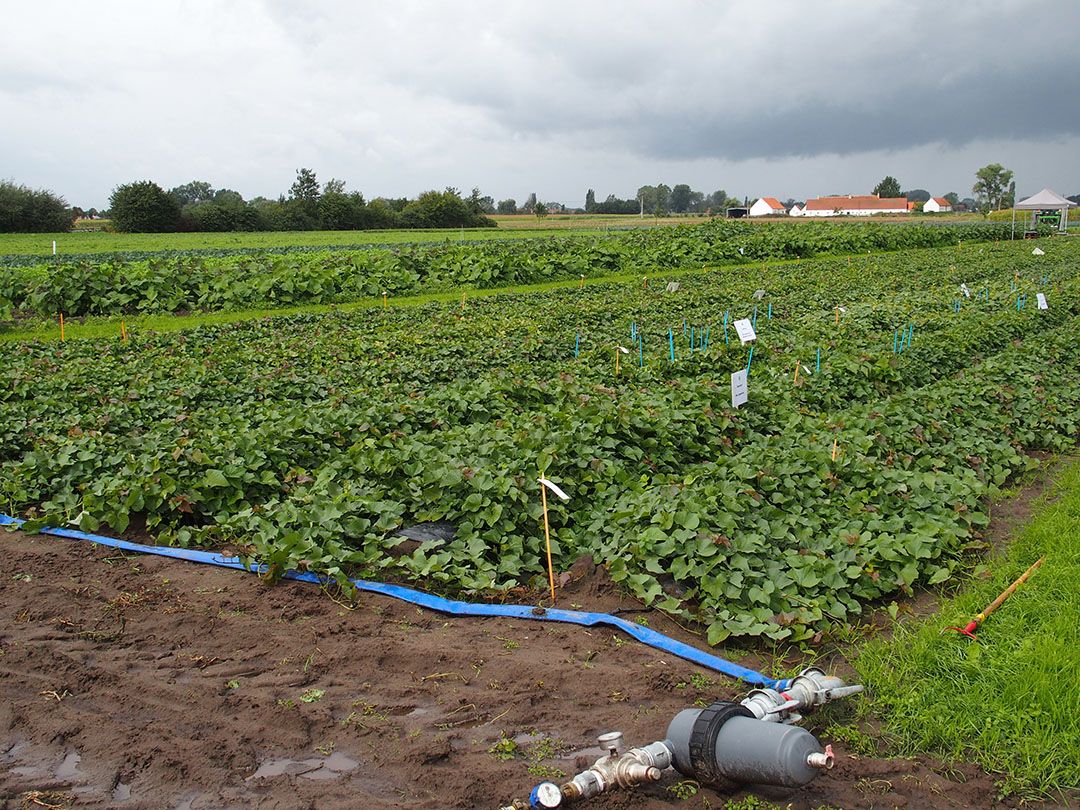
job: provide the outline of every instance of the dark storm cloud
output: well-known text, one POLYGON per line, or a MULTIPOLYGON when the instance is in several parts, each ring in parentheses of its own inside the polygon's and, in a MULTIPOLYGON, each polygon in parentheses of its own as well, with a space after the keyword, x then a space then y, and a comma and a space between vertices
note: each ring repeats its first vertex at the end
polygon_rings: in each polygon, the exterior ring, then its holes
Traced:
MULTIPOLYGON (((732 116, 712 111, 670 123, 664 127, 641 127, 628 120, 614 130, 622 133, 631 132, 644 154, 666 159, 722 158, 732 160, 767 157, 806 157, 825 153, 848 154, 879 150, 899 150, 929 144, 960 146, 981 140, 1012 140, 1045 141, 1080 133, 1080 105, 1075 93, 1070 98, 1061 82, 1034 80, 1030 74, 996 70, 943 87, 904 87, 890 93, 886 90, 865 101, 807 103, 779 111, 764 110, 732 116)), ((1046 77, 1077 75, 1080 63, 1061 60, 1047 65, 1038 75, 1046 77)))

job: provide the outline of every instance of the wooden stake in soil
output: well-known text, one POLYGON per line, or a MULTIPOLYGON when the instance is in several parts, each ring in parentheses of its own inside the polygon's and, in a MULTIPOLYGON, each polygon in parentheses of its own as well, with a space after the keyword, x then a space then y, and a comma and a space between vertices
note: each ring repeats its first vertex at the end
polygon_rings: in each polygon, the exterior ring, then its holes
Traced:
POLYGON ((832 461, 836 461, 838 453, 838 438, 834 436, 834 442, 832 448, 832 461))
POLYGON ((65 334, 64 317, 62 311, 59 315, 60 338, 63 343, 65 340, 65 334))
POLYGON ((383 300, 383 305, 384 311, 387 307, 387 293, 388 292, 384 291, 382 296, 383 300))
POLYGON ((797 386, 798 385, 798 381, 800 365, 800 361, 797 360, 795 369, 794 373, 794 377, 793 384, 797 386))
POLYGON ((123 341, 127 341, 127 337, 126 326, 124 320, 122 320, 120 325, 121 337, 123 341))
POLYGON ((546 490, 549 488, 564 501, 568 501, 569 497, 562 489, 546 478, 540 476, 538 480, 541 485, 542 506, 549 577, 550 593, 553 607, 556 602, 550 534, 546 494, 546 490))

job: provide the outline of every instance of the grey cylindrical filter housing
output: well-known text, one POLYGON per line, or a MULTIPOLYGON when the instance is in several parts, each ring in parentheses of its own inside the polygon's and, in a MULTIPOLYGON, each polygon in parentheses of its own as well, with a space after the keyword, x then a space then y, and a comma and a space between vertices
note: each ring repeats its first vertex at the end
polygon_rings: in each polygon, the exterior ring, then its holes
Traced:
POLYGON ((667 740, 674 753, 674 767, 684 775, 706 782, 715 781, 716 774, 740 782, 796 787, 808 784, 820 772, 808 764, 809 755, 822 752, 822 747, 814 736, 801 727, 765 721, 728 711, 715 711, 719 703, 705 710, 689 709, 680 712, 671 722, 667 731, 667 740))

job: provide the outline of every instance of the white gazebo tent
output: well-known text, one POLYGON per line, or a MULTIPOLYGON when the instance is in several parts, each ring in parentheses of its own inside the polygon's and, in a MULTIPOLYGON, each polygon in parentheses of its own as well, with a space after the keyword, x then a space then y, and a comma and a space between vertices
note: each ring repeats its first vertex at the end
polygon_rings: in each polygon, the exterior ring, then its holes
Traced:
POLYGON ((1062 233, 1067 232, 1068 222, 1068 209, 1077 205, 1047 187, 1037 193, 1013 205, 1013 239, 1015 235, 1016 211, 1031 211, 1031 218, 1025 232, 1032 232, 1036 230, 1038 211, 1044 211, 1055 210, 1059 211, 1058 231, 1062 233))

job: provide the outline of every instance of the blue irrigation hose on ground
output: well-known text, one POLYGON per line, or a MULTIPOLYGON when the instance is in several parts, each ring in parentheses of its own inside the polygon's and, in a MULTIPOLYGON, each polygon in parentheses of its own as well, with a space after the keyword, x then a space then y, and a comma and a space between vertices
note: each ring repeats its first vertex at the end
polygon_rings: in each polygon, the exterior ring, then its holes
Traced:
MULTIPOLYGON (((788 681, 780 681, 705 652, 639 624, 607 614, 519 605, 472 603, 448 599, 396 585, 356 579, 350 581, 357 589, 401 600, 441 613, 463 616, 509 618, 560 622, 592 627, 602 625, 616 628, 644 644, 753 685, 783 690, 788 681)), ((40 533, 71 539, 80 540, 132 552, 157 555, 186 561, 259 573, 266 571, 266 566, 247 566, 237 557, 228 557, 212 552, 164 546, 147 545, 63 528, 43 528, 40 533)), ((290 571, 283 578, 323 585, 328 583, 328 578, 309 572, 290 571)), ((25 522, 0 513, 0 526, 20 526, 25 522)))

